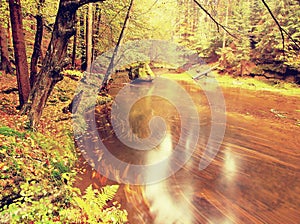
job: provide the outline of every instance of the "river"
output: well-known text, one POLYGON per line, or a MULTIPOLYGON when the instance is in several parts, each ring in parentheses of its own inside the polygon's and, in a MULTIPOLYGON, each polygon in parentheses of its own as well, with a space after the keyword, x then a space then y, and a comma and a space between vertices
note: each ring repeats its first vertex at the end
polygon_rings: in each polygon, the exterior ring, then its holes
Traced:
MULTIPOLYGON (((242 223, 300 223, 300 129, 299 125, 300 117, 300 97, 292 96, 286 96, 266 91, 255 91, 238 88, 222 88, 226 106, 226 119, 218 125, 225 127, 224 138, 216 155, 212 161, 205 169, 199 169, 199 162, 203 156, 212 129, 212 114, 207 97, 202 90, 182 81, 180 83, 189 94, 195 103, 199 116, 199 137, 195 148, 184 164, 178 170, 168 177, 154 183, 141 185, 129 184, 121 184, 115 199, 121 203, 123 208, 128 211, 129 223, 153 223, 157 224, 180 223, 208 223, 219 224, 242 223)), ((111 134, 111 127, 103 128, 103 114, 96 109, 96 113, 86 114, 86 120, 96 123, 98 134, 93 128, 86 139, 78 141, 78 145, 82 144, 89 145, 93 150, 84 154, 100 152, 99 161, 103 154, 93 139, 100 137, 110 153, 118 159, 130 165, 152 164, 167 159, 174 151, 174 144, 187 144, 187 140, 180 143, 180 132, 184 132, 186 136, 192 135, 191 130, 184 128, 179 119, 185 119, 176 110, 176 106, 159 97, 146 97, 136 103, 131 110, 129 118, 132 132, 129 138, 134 134, 141 138, 147 138, 151 133, 147 124, 153 115, 163 117, 166 124, 163 140, 152 150, 142 151, 133 149, 123 144, 115 135, 111 134)), ((85 166, 85 172, 78 175, 79 179, 75 185, 83 190, 91 183, 95 187, 116 183, 116 180, 110 180, 101 174, 97 173, 81 158, 80 166, 85 166)), ((121 179, 130 172, 129 168, 121 171, 111 166, 108 170, 121 179)), ((174 161, 173 159, 162 165, 155 175, 162 175, 174 161)), ((106 165, 100 162, 95 168, 106 165)), ((145 171, 148 178, 150 174, 145 171)))

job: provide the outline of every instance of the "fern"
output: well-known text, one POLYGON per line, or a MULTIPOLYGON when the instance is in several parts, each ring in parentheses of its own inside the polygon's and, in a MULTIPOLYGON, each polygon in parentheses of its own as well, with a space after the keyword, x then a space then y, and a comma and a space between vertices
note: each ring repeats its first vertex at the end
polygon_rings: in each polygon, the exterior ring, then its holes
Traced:
POLYGON ((99 205, 99 206, 103 207, 106 203, 108 201, 113 199, 118 190, 119 186, 117 185, 114 185, 110 186, 106 186, 101 189, 101 193, 98 193, 98 201, 97 201, 99 205))
POLYGON ((8 137, 11 136, 16 136, 20 138, 24 138, 25 134, 23 133, 21 133, 17 131, 6 126, 1 126, 0 129, 0 135, 3 135, 8 137))
MULTIPOLYGON (((80 219, 85 221, 88 223, 116 223, 114 224, 121 223, 125 223, 127 220, 127 212, 120 209, 120 205, 116 202, 113 203, 113 206, 106 208, 107 202, 112 200, 117 192, 119 187, 118 185, 106 186, 99 190, 92 188, 92 184, 85 190, 85 195, 81 197, 75 196, 73 199, 75 203, 80 209, 82 212, 80 219)), ((77 210, 73 210, 69 209, 69 214, 75 213, 71 216, 69 216, 69 221, 74 222, 78 219, 78 213, 74 212, 77 210)))

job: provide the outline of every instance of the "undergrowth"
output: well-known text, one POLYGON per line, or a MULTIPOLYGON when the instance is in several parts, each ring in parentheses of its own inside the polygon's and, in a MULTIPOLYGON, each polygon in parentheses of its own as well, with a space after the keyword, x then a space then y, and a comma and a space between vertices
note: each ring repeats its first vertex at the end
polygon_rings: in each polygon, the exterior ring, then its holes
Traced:
MULTIPOLYGON (((116 202, 110 207, 105 207, 108 201, 112 200, 119 186, 108 186, 100 190, 93 190, 91 186, 86 190, 86 194, 82 196, 79 189, 72 187, 76 173, 73 169, 76 159, 76 152, 73 144, 67 144, 62 145, 53 138, 46 137, 40 133, 26 132, 20 132, 5 126, 0 126, 0 189, 1 193, 0 200, 0 223, 67 223, 125 223, 127 219, 127 212, 120 209, 120 205, 116 202)), ((73 141, 70 137, 68 141, 73 141)))
MULTIPOLYGON (((77 80, 66 78, 55 87, 55 88, 44 111, 39 128, 39 132, 32 132, 25 129, 26 120, 26 116, 19 115, 15 108, 18 100, 17 95, 13 92, 9 94, 0 94, 0 189, 1 193, 0 198, 0 223, 126 223, 127 219, 127 215, 126 211, 122 210, 119 203, 111 201, 119 186, 106 187, 99 190, 95 190, 90 186, 83 195, 78 188, 73 187, 76 175, 75 164, 77 160, 77 153, 75 149, 72 129, 71 114, 62 114, 62 109, 68 105, 74 96, 75 89, 77 85, 77 80)), ((8 87, 15 85, 15 77, 5 76, 4 81, 8 87)))

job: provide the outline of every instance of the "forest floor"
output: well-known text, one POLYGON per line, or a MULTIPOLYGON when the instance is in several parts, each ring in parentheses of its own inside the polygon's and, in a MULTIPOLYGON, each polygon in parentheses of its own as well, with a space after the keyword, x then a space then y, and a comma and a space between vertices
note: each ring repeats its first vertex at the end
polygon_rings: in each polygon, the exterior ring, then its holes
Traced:
MULTIPOLYGON (((274 86, 252 79, 245 79, 243 78, 235 79, 225 76, 218 76, 217 78, 222 87, 226 103, 227 111, 228 116, 241 116, 250 120, 255 118, 256 121, 276 124, 276 126, 284 126, 286 130, 300 129, 300 88, 291 84, 280 83, 274 86)), ((44 111, 39 128, 39 132, 46 138, 55 139, 60 150, 64 150, 66 142, 69 143, 66 138, 72 136, 72 119, 70 114, 66 114, 62 112, 63 108, 67 106, 73 98, 78 81, 77 81, 66 76, 55 88, 53 93, 50 98, 44 111)), ((16 108, 18 105, 18 93, 16 87, 16 76, 0 74, 0 127, 9 127, 12 134, 14 129, 18 133, 24 133, 26 125, 26 116, 21 116, 16 108)), ((94 184, 94 186, 99 186, 99 184, 104 184, 105 181, 99 179, 100 177, 96 175, 89 166, 83 165, 83 161, 79 161, 79 167, 77 161, 78 182, 74 185, 83 191, 87 188, 89 184, 94 184)), ((11 139, 5 138, 4 134, 0 132, 0 149, 2 150, 5 145, 9 145, 6 141, 11 139)), ((8 178, 4 181, 1 175, 0 187, 4 188, 7 187, 7 182, 15 182, 14 177, 8 178)), ((7 167, 7 163, 1 156, 0 165, 1 172, 6 172, 7 167)), ((73 166, 77 156, 79 156, 71 153, 71 163, 65 165, 73 166)), ((38 160, 45 160, 44 163, 48 165, 47 159, 51 153, 45 158, 36 156, 38 160)), ((291 134, 290 138, 295 138, 292 132, 288 131, 282 134, 291 134)), ((40 144, 35 139, 31 140, 30 144, 40 144)), ((35 171, 29 170, 30 174, 35 176, 35 171)), ((16 139, 17 143, 22 141, 22 139, 16 139)), ((25 143, 23 147, 28 147, 25 143)), ((63 159, 66 155, 67 154, 63 154, 63 159)), ((32 149, 32 145, 28 148, 32 149)))

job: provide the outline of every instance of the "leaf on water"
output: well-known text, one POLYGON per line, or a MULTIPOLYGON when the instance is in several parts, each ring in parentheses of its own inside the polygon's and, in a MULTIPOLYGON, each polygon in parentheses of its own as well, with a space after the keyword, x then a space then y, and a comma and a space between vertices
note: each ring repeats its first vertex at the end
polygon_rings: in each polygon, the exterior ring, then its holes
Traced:
POLYGON ((282 118, 286 118, 288 117, 284 114, 287 114, 287 112, 280 112, 274 109, 270 109, 270 113, 271 111, 274 115, 275 114, 276 117, 282 118))

